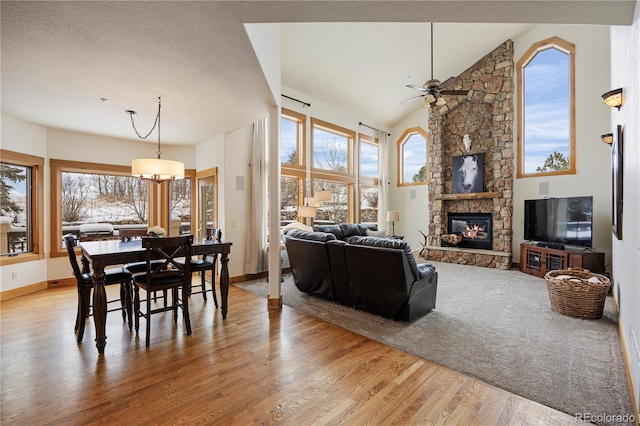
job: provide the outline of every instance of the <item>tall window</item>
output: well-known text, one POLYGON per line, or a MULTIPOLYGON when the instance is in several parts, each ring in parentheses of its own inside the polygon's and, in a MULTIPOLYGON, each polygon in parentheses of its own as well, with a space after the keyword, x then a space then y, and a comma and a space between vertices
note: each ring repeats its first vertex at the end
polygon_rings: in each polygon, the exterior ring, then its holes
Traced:
POLYGON ((189 176, 183 179, 175 180, 169 182, 169 192, 168 203, 169 219, 168 236, 175 236, 192 233, 192 180, 189 176))
POLYGON ((518 81, 518 177, 575 173, 575 134, 574 79, 575 45, 555 37, 534 44, 517 63, 518 81))
POLYGON ((397 152, 398 158, 398 185, 415 185, 424 184, 427 179, 427 133, 419 127, 407 129, 403 134, 398 141, 398 148, 397 152))
POLYGON ((31 237, 31 198, 28 190, 31 186, 31 178, 32 172, 31 167, 2 162, 0 165, 0 194, 2 202, 0 205, 0 216, 3 216, 4 221, 2 222, 3 232, 7 230, 7 244, 0 247, 0 254, 21 253, 30 251, 32 246, 31 237))
POLYGON ((42 169, 44 165, 44 159, 24 154, 4 150, 0 150, 0 229, 2 245, 0 247, 0 255, 10 255, 2 257, 1 265, 39 259, 44 257, 39 245, 42 238, 43 214, 43 188, 42 169))
POLYGON ((379 195, 378 182, 379 148, 377 140, 364 135, 360 135, 359 140, 359 193, 359 223, 378 223, 378 193, 379 195))
POLYGON ((354 222, 356 218, 355 205, 355 193, 356 173, 354 169, 354 160, 355 132, 327 122, 312 118, 311 122, 312 130, 312 165, 311 178, 313 179, 315 192, 323 189, 332 191, 332 200, 328 202, 323 202, 316 212, 316 222, 329 223, 354 222))
POLYGON ((280 160, 283 165, 292 166, 303 166, 305 163, 305 153, 304 148, 306 121, 306 116, 290 110, 282 109, 281 113, 280 132, 280 160))

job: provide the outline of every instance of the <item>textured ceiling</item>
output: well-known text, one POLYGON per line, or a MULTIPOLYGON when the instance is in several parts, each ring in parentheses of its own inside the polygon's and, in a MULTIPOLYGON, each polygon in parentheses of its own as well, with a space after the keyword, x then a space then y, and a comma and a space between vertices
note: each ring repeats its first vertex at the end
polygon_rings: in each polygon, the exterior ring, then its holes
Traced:
POLYGON ((503 41, 518 35, 534 23, 630 24, 635 2, 610 0, 592 1, 503 0, 499 1, 306 1, 292 2, 200 1, 122 1, 54 2, 1 1, 1 113, 46 127, 59 128, 129 139, 135 138, 125 109, 137 110, 136 123, 142 133, 150 128, 155 115, 158 95, 162 97, 162 142, 192 145, 224 132, 231 132, 262 118, 275 102, 245 29, 244 23, 308 22, 312 24, 288 24, 282 26, 282 84, 390 127, 419 106, 419 102, 400 106, 399 102, 418 93, 403 86, 422 83, 429 78, 428 22, 449 22, 435 25, 434 75, 441 80, 456 75, 503 41), (485 22, 518 23, 513 25, 452 24, 485 22), (333 22, 369 22, 373 24, 329 24, 333 22), (100 97, 110 100, 101 104, 100 97))

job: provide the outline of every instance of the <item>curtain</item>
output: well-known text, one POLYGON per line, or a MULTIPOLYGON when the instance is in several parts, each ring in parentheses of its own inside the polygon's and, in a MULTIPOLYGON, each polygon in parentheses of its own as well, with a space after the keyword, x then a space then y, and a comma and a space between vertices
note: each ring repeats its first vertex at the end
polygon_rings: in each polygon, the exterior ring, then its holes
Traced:
POLYGON ((249 185, 251 193, 249 204, 249 213, 246 240, 244 274, 255 274, 267 270, 268 261, 267 242, 267 164, 266 160, 267 148, 267 118, 253 125, 253 136, 250 166, 250 180, 249 185))
POLYGON ((377 135, 379 147, 379 165, 378 176, 379 180, 378 207, 378 230, 387 230, 387 225, 386 218, 388 207, 389 172, 388 163, 389 163, 388 142, 388 134, 384 131, 377 131, 377 135))

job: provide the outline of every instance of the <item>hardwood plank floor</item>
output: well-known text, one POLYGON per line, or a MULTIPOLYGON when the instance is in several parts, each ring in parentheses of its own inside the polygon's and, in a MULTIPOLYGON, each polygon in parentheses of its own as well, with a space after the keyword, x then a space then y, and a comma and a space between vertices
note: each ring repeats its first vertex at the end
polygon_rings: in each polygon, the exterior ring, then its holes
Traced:
POLYGON ((210 302, 205 304, 200 295, 193 295, 190 303, 193 334, 186 337, 181 317, 175 326, 169 313, 152 315, 151 348, 144 348, 144 318, 139 336, 128 330, 119 313, 109 313, 107 320, 107 344, 104 357, 98 357, 94 341, 93 319, 88 320, 83 344, 76 344, 73 331, 76 307, 76 293, 73 287, 55 288, 1 302, 0 361, 0 424, 244 424, 433 424, 464 424, 485 425, 508 424, 573 424, 573 417, 477 381, 404 352, 384 345, 284 306, 281 311, 268 311, 265 299, 231 285, 229 315, 226 321, 210 302))

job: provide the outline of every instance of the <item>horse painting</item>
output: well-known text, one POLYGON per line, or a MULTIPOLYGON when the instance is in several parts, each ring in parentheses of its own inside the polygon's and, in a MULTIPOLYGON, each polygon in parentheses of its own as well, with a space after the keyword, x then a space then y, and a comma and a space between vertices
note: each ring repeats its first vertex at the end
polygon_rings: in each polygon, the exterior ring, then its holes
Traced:
POLYGON ((475 193, 483 191, 483 154, 475 154, 473 155, 469 155, 453 157, 452 162, 452 171, 453 193, 475 193))

